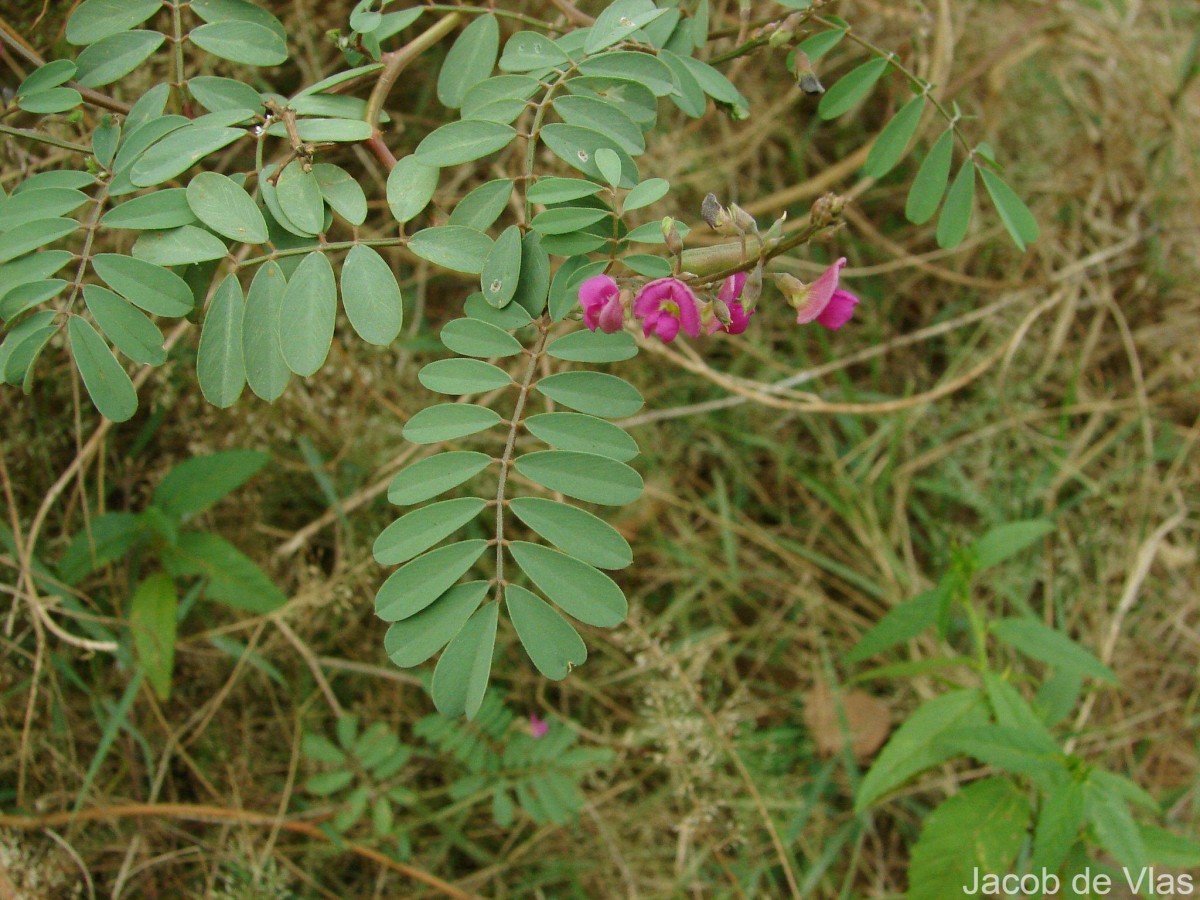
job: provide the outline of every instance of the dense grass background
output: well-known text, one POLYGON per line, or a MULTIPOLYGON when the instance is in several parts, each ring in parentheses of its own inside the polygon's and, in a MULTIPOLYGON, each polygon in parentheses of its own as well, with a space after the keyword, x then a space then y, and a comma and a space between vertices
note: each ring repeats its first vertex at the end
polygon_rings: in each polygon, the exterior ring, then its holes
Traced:
MULTIPOLYGON (((979 216, 967 241, 953 252, 936 251, 931 228, 907 225, 902 214, 912 159, 876 185, 857 177, 871 137, 906 96, 893 79, 854 115, 826 124, 793 86, 780 50, 740 58, 726 70, 755 108, 744 124, 714 114, 697 124, 665 107, 642 171, 670 179, 676 192, 649 212, 697 221, 700 198, 711 189, 769 221, 786 210, 797 218, 826 189, 852 198, 842 232, 793 258, 802 277, 836 254, 851 259, 844 276, 865 299, 853 324, 837 334, 795 326, 773 292, 743 338, 644 354, 621 371, 649 401, 633 425, 648 492, 617 521, 638 559, 620 579, 632 602, 628 626, 588 635, 592 658, 560 686, 539 679, 504 632, 493 679, 514 713, 561 720, 614 757, 588 779, 586 810, 570 825, 495 827, 487 807, 449 801, 453 761, 425 756, 412 768, 411 865, 483 896, 739 897, 783 881, 763 815, 769 811, 805 897, 901 895, 909 851, 930 808, 977 772, 949 766, 921 779, 863 822, 851 813, 853 788, 870 758, 828 753, 808 726, 819 687, 854 677, 843 655, 890 608, 935 583, 960 547, 994 524, 1049 516, 1057 528, 1042 544, 986 577, 977 601, 994 615, 1031 610, 1089 647, 1118 673, 1121 687, 1089 693, 1067 721, 1075 753, 1130 776, 1163 802, 1174 829, 1196 833, 1200 569, 1195 556, 1200 355, 1200 179, 1195 6, 1174 0, 900 4, 859 0, 829 6, 877 44, 892 48, 973 118, 967 131, 991 142, 1043 227, 1037 246, 1018 254, 991 213, 979 216), (805 370, 813 376, 798 388, 844 410, 798 410, 802 396, 762 403, 762 385, 805 370)), ((98 772, 84 778, 131 673, 36 634, 0 557, 0 588, 14 604, 0 635, 0 790, 8 807, 24 767, 23 799, 34 809, 86 808, 155 803, 201 804, 225 811, 209 822, 127 817, 45 829, 0 829, 0 876, 38 896, 68 896, 86 870, 84 896, 409 897, 437 895, 403 873, 272 823, 322 809, 297 787, 314 768, 298 751, 303 730, 329 732, 337 707, 391 725, 404 739, 432 704, 414 677, 389 665, 370 598, 383 575, 370 556, 371 540, 394 515, 381 493, 412 452, 399 435, 405 419, 430 401, 414 375, 470 285, 402 262, 410 328, 385 352, 340 332, 327 367, 270 407, 250 397, 226 413, 205 405, 194 385, 195 328, 184 334, 133 421, 110 431, 104 448, 52 504, 37 554, 54 561, 89 511, 139 508, 164 472, 188 455, 236 447, 270 450, 269 469, 206 516, 206 524, 262 563, 293 598, 278 623, 208 608, 189 618, 179 646, 174 694, 166 704, 141 691, 98 772), (232 639, 255 653, 241 662, 211 638, 232 639)), ((97 418, 59 355, 31 397, 0 393, 6 520, 25 526, 92 431, 97 418)), ((350 3, 276 2, 297 51, 296 84, 343 65, 325 32, 341 25, 350 3)), ((411 149, 441 114, 431 91, 441 48, 408 72, 389 104, 393 149, 411 149)), ((963 671, 925 672, 859 683, 893 725, 963 671)), ((48 58, 65 49, 60 29, 70 4, 5 3, 0 16, 48 58)), ((2 183, 60 164, 61 153, 3 139, 2 183)), ((98 609, 120 611, 135 574, 116 564, 87 585, 98 609)), ((826 85, 860 59, 848 44, 822 62, 826 85)), ((439 201, 444 209, 490 172, 464 169, 439 201)), ((923 637, 892 661, 944 658, 948 648, 923 637)), ((365 152, 343 154, 377 196, 380 172, 365 152)), ((736 29, 737 3, 715 2, 714 29, 736 29)))

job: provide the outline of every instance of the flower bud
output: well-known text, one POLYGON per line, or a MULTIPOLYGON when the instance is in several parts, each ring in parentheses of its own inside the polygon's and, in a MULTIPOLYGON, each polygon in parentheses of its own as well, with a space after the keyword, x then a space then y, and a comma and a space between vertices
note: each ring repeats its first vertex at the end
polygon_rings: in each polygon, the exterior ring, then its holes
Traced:
POLYGON ((730 325, 732 318, 729 306, 719 297, 715 297, 711 302, 711 308, 717 320, 723 325, 730 325))
POLYGON ((809 96, 814 96, 823 94, 825 90, 815 72, 811 61, 805 52, 797 48, 795 52, 795 72, 799 89, 809 96))
POLYGON ((832 193, 826 193, 816 200, 811 209, 810 217, 813 224, 822 227, 831 225, 840 218, 844 210, 845 203, 844 198, 832 193))
POLYGON ((761 257, 756 266, 748 275, 741 293, 741 299, 747 314, 755 309, 762 292, 763 280, 764 261, 761 257))
POLYGON ((757 223, 753 216, 736 204, 731 204, 729 210, 733 223, 734 228, 740 233, 758 233, 758 228, 757 223))
POLYGON ((775 285, 790 305, 797 309, 803 307, 807 299, 808 293, 808 286, 795 277, 787 273, 774 273, 773 277, 775 285))
POLYGON ((670 217, 665 217, 662 221, 662 231, 669 251, 674 255, 678 256, 683 253, 684 247, 682 238, 680 235, 674 219, 670 217))
POLYGON ((729 222, 729 216, 727 210, 722 206, 714 193, 710 192, 704 198, 701 208, 701 216, 710 227, 715 230, 720 230, 729 222))

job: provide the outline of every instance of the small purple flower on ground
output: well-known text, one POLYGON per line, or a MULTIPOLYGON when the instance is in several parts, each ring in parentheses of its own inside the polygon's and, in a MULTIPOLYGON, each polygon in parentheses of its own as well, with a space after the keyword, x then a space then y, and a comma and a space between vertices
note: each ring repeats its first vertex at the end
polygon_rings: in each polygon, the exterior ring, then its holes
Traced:
POLYGON ((531 735, 535 740, 545 736, 549 730, 549 724, 535 714, 530 714, 529 719, 529 726, 531 735))
POLYGON ((608 275, 598 275, 585 280, 581 285, 579 291, 579 300, 584 312, 584 324, 592 331, 599 329, 609 334, 623 329, 624 317, 624 309, 621 303, 617 283, 608 275))
POLYGON ((665 343, 672 342, 680 330, 692 338, 699 337, 701 330, 700 308, 696 296, 686 284, 675 278, 661 278, 646 284, 634 300, 634 315, 643 321, 643 332, 648 337, 652 332, 665 343))

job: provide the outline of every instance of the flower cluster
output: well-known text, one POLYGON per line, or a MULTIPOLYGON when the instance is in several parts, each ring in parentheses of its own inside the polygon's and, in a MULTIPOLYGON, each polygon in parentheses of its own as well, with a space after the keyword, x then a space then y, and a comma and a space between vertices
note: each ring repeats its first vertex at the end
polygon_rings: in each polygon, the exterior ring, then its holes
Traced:
MULTIPOLYGON (((585 327, 610 333, 622 330, 629 312, 640 322, 645 337, 653 334, 666 343, 672 342, 681 331, 692 338, 721 331, 733 335, 744 333, 755 310, 753 304, 761 287, 761 266, 750 276, 741 272, 726 278, 714 298, 703 301, 685 281, 675 277, 659 278, 644 284, 634 297, 629 290, 622 290, 614 279, 606 275, 596 275, 584 281, 578 291, 585 327), (753 277, 753 297, 743 297, 748 282, 753 277)), ((776 283, 784 297, 797 310, 797 324, 815 322, 831 330, 838 330, 849 321, 860 299, 838 286, 840 270, 847 264, 845 258, 840 258, 808 286, 788 274, 775 275, 776 283)))

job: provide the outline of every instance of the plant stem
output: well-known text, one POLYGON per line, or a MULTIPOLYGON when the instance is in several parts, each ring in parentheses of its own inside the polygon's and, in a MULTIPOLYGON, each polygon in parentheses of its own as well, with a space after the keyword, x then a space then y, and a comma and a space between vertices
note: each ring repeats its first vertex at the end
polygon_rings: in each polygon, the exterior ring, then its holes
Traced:
POLYGON ((0 133, 23 138, 39 142, 62 149, 70 150, 88 155, 92 155, 92 151, 89 147, 27 129, 0 124, 0 133))
POLYGON ((349 249, 355 246, 362 245, 373 247, 383 247, 402 246, 408 243, 407 238, 382 238, 378 239, 365 239, 323 243, 318 246, 309 246, 277 250, 268 254, 243 260, 235 264, 239 269, 286 257, 301 255, 316 251, 325 252, 349 249))
POLYGON ((500 458, 500 467, 496 497, 496 521, 495 538, 496 542, 495 601, 500 602, 504 585, 504 514, 507 479, 517 435, 529 392, 548 338, 550 321, 545 314, 538 321, 539 337, 535 346, 530 352, 529 363, 520 385, 504 451, 500 458))

